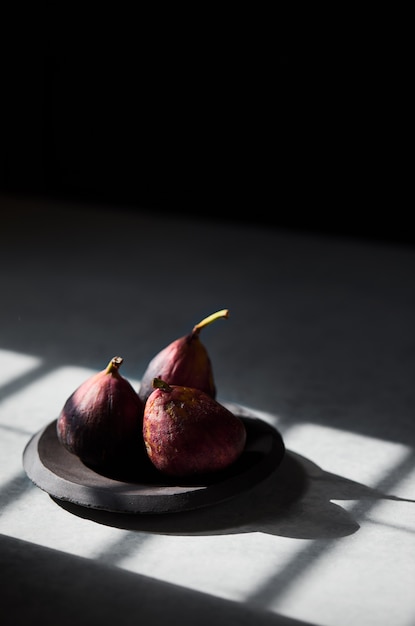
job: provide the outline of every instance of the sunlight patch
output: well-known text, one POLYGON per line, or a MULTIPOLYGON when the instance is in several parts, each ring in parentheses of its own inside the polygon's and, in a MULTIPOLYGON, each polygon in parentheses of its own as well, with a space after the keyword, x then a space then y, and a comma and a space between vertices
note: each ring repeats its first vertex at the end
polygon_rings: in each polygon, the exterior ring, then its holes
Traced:
POLYGON ((381 481, 411 452, 411 448, 403 444, 382 440, 351 432, 323 426, 305 423, 288 428, 284 438, 287 449, 297 452, 315 463, 317 474, 320 467, 329 473, 335 466, 337 474, 350 480, 355 480, 368 486, 374 487, 381 481))
POLYGON ((41 364, 42 360, 36 357, 0 349, 0 369, 2 373, 1 376, 0 388, 9 383, 13 380, 25 374, 31 370, 37 367, 41 364))

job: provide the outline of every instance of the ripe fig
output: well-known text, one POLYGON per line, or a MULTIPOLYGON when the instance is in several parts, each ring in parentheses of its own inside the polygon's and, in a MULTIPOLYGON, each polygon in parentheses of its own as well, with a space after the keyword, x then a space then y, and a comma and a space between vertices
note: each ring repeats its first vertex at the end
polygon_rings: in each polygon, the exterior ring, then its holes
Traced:
POLYGON ((146 402, 143 419, 143 438, 149 459, 159 471, 170 476, 185 477, 214 473, 227 468, 237 460, 244 450, 247 436, 245 426, 240 417, 234 414, 209 395, 201 390, 184 386, 170 385, 156 377, 153 381, 153 391, 146 402))
POLYGON ((216 388, 214 380, 212 364, 207 350, 199 338, 199 333, 203 328, 220 318, 229 318, 229 312, 226 308, 205 318, 195 326, 190 333, 173 341, 153 357, 149 363, 142 377, 138 393, 144 404, 153 390, 153 378, 159 378, 169 384, 186 386, 199 389, 203 391, 212 397, 216 399, 216 388))
MULTIPOLYGON (((123 359, 117 356, 112 359, 106 368, 83 382, 67 399, 57 420, 57 438, 68 451, 77 456, 87 465, 103 468, 115 463, 125 463, 133 453, 140 455, 139 441, 142 441, 142 422, 144 406, 138 395, 128 380, 121 376, 119 372, 123 359)), ((145 456, 144 444, 140 453, 145 456)))

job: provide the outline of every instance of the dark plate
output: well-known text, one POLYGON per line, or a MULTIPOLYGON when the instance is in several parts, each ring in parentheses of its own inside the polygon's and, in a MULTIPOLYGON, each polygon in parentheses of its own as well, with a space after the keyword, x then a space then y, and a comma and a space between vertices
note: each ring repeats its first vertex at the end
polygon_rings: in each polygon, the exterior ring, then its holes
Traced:
POLYGON ((247 433, 247 442, 243 453, 235 463, 224 471, 190 480, 173 479, 167 478, 150 465, 141 470, 139 477, 131 474, 117 476, 113 473, 100 473, 84 464, 78 457, 68 452, 56 438, 56 419, 31 438, 23 453, 23 464, 25 472, 34 484, 56 499, 90 508, 122 513, 164 513, 179 512, 209 506, 233 497, 262 481, 278 467, 286 453, 283 439, 277 430, 259 418, 242 417, 247 433))

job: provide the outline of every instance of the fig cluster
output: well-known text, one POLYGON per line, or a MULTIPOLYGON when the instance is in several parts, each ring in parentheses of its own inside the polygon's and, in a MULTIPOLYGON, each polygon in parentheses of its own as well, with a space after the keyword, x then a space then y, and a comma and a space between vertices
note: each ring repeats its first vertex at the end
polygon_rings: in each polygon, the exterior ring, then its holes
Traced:
POLYGON ((111 359, 106 368, 84 381, 67 399, 57 419, 57 436, 60 443, 71 453, 79 457, 86 465, 99 469, 134 465, 138 468, 148 462, 162 474, 180 477, 207 474, 225 469, 234 463, 243 452, 246 442, 246 432, 243 420, 217 401, 212 364, 207 350, 200 339, 200 331, 215 320, 228 318, 229 310, 223 309, 203 319, 188 334, 173 341, 157 353, 147 365, 137 391, 119 372, 124 358, 117 356, 111 359))

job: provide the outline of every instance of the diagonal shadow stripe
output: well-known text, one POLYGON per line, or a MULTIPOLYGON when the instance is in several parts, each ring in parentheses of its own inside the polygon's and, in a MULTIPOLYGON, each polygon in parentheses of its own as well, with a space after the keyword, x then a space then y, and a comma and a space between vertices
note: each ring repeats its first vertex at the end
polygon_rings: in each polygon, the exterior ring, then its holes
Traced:
POLYGON ((95 560, 99 561, 106 564, 117 565, 125 558, 129 556, 137 550, 150 538, 150 534, 139 533, 141 534, 131 531, 126 531, 126 534, 119 540, 118 540, 111 545, 107 545, 105 549, 99 554, 94 556, 95 560))
MULTIPOLYGON (((337 542, 337 537, 328 539, 316 539, 304 550, 299 553, 283 570, 268 578, 266 582, 246 598, 246 602, 254 606, 259 606, 263 609, 268 607, 290 587, 297 579, 299 575, 303 575, 306 570, 311 568, 316 560, 329 551, 337 542)), ((415 462, 415 454, 411 451, 390 473, 373 488, 372 493, 382 494, 382 499, 411 502, 415 501, 390 495, 384 495, 400 482, 414 468, 415 462)), ((368 496, 367 498, 361 499, 348 511, 357 520, 362 519, 380 499, 368 496)))
POLYGON ((16 427, 3 424, 0 424, 0 430, 1 430, 13 433, 19 435, 31 436, 33 433, 30 431, 26 429, 16 427))
POLYGON ((57 365, 58 364, 50 362, 46 364, 42 362, 36 367, 16 378, 0 386, 0 402, 6 398, 20 391, 35 381, 43 377, 56 369, 57 365))
POLYGON ((16 475, 9 481, 2 484, 0 491, 0 511, 5 509, 8 506, 16 502, 16 500, 24 496, 29 491, 35 488, 35 486, 23 471, 16 475))

